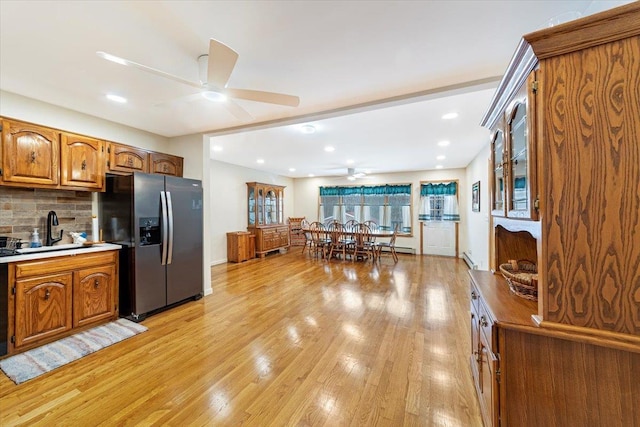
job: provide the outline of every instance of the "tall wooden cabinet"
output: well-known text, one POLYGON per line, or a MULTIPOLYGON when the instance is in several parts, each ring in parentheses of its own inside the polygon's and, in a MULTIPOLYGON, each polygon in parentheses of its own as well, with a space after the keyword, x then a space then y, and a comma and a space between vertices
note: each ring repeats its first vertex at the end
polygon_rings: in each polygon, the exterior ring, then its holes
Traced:
POLYGON ((289 227, 284 222, 284 186, 280 186, 255 182, 247 183, 248 191, 247 195, 248 207, 248 230, 256 236, 256 254, 263 257, 270 252, 289 247, 289 227))
POLYGON ((640 382, 631 380, 640 370, 640 147, 640 2, 633 3, 524 36, 481 124, 492 130, 491 189, 491 262, 493 271, 510 259, 530 259, 538 264, 538 302, 525 300, 511 293, 500 273, 471 272, 471 366, 486 425, 549 426, 579 425, 640 426, 640 382))

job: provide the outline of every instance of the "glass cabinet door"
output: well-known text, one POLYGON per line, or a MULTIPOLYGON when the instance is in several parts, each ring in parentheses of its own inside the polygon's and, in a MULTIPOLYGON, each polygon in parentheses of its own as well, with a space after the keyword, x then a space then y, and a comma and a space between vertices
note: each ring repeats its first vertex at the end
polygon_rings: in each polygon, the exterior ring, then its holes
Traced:
POLYGON ((258 220, 258 224, 263 226, 264 222, 264 210, 263 212, 264 206, 264 200, 263 189, 259 187, 258 191, 257 212, 258 220))
POLYGON ((493 215, 503 216, 505 212, 505 190, 504 155, 504 134, 501 130, 497 130, 493 136, 492 145, 492 161, 493 175, 494 177, 492 185, 492 211, 493 215))
POLYGON ((274 190, 270 190, 266 192, 265 201, 265 224, 277 224, 276 209, 276 203, 277 199, 274 190))
POLYGON ((279 191, 278 192, 278 222, 280 223, 284 223, 283 210, 283 191, 281 190, 279 191))
POLYGON ((528 192, 529 187, 528 180, 528 137, 526 103, 518 103, 515 107, 510 120, 509 125, 510 138, 509 139, 510 144, 508 153, 511 167, 509 173, 509 192, 510 196, 509 211, 515 211, 517 217, 517 212, 528 213, 530 196, 528 192))
POLYGON ((255 190, 253 187, 249 187, 248 192, 248 224, 251 226, 256 224, 256 207, 255 190))

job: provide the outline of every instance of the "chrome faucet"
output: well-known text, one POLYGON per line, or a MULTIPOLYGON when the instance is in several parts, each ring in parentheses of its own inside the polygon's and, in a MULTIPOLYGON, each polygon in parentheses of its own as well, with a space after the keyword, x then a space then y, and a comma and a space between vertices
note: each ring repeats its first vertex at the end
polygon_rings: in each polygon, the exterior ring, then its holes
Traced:
POLYGON ((51 234, 52 232, 52 226, 58 226, 59 224, 57 215, 55 211, 49 211, 47 218, 46 237, 46 246, 51 246, 56 243, 62 240, 63 234, 63 230, 60 231, 60 237, 54 239, 51 234))

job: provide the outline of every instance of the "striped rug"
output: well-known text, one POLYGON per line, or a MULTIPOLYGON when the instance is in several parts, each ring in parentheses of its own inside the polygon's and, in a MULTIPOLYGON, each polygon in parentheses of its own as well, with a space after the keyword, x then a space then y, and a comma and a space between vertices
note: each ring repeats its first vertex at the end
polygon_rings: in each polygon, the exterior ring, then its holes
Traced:
POLYGON ((145 326, 140 325, 123 318, 91 329, 4 359, 0 361, 0 369, 13 381, 18 384, 43 374, 99 350, 148 330, 145 326))

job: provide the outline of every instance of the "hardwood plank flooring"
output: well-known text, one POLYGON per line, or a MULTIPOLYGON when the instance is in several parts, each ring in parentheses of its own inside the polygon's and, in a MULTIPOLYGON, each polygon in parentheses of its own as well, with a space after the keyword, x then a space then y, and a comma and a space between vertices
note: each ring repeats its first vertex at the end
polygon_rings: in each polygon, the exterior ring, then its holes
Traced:
POLYGON ((278 254, 241 263, 214 266, 211 270, 213 294, 148 318, 142 322, 150 330, 18 386, 0 373, 0 425, 136 426, 159 425, 182 426, 482 426, 482 422, 469 368, 469 291, 466 265, 460 260, 438 257, 401 255, 397 265, 387 256, 378 263, 319 260, 295 250, 287 254, 278 254))

